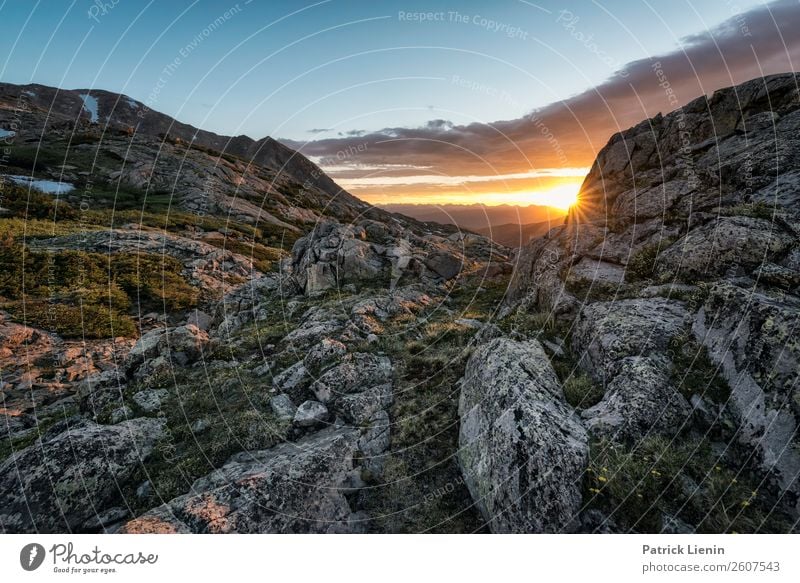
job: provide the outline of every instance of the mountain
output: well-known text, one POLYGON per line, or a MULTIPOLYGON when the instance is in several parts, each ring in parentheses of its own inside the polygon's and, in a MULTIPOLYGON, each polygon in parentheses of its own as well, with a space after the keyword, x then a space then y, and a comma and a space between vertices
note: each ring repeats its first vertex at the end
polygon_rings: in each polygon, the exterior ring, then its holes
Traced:
POLYGON ((686 532, 796 532, 800 510, 800 407, 800 346, 796 341, 800 318, 800 103, 796 73, 756 79, 697 99, 669 115, 659 115, 613 137, 599 153, 565 224, 522 247, 502 313, 538 331, 520 338, 502 338, 478 349, 467 364, 461 404, 460 459, 471 491, 493 531, 562 530, 686 532), (501 445, 486 431, 513 403, 515 414, 501 445), (522 451, 526 469, 506 483, 522 451), (485 484, 507 484, 485 496, 485 484), (531 486, 526 497, 517 493, 523 485, 531 486))
POLYGON ((503 205, 491 206, 479 204, 463 205, 388 204, 379 206, 387 211, 415 218, 422 221, 457 225, 463 229, 476 230, 508 224, 523 224, 538 223, 546 221, 559 221, 566 215, 565 211, 551 207, 532 205, 527 206, 503 205))
POLYGON ((30 124, 35 120, 28 117, 26 125, 28 131, 40 135, 51 127, 66 131, 76 126, 96 124, 100 132, 105 127, 125 130, 144 136, 194 144, 224 154, 235 156, 262 167, 292 176, 301 184, 307 181, 333 197, 342 194, 342 190, 312 162, 297 152, 269 137, 256 141, 244 135, 234 137, 222 136, 182 123, 127 96, 102 90, 88 89, 66 90, 36 84, 22 85, 0 83, 0 100, 13 110, 22 107, 48 112, 48 116, 37 118, 42 126, 34 127, 30 124))
MULTIPOLYGON (((291 172, 171 135, 167 139, 113 122, 108 128, 66 105, 18 107, 20 97, 0 100, 0 126, 6 133, 8 175, 0 205, 0 353, 3 431, 0 441, 0 528, 6 532, 240 533, 449 532, 796 532, 800 513, 798 406, 800 291, 800 104, 797 75, 789 72, 722 90, 613 136, 599 153, 568 216, 514 252, 475 233, 404 217, 310 183, 300 165, 291 172)), ((106 113, 99 98, 97 121, 106 113)))
POLYGON ((147 110, 140 124, 133 116, 142 106, 123 96, 93 90, 87 107, 79 91, 3 85, 0 105, 4 166, 0 205, 0 385, 3 401, 0 441, 0 529, 7 532, 221 531, 230 532, 418 531, 430 528, 469 532, 482 528, 465 487, 451 488, 460 475, 454 457, 456 407, 451 386, 462 368, 469 341, 491 317, 504 288, 493 280, 511 274, 506 248, 448 225, 430 224, 377 209, 338 189, 313 163, 271 140, 230 139, 199 131, 147 110), (201 483, 208 485, 208 504, 231 509, 223 521, 201 510, 192 520, 181 506, 201 483), (449 490, 422 514, 411 501, 420 499, 431 485, 449 490), (399 492, 386 476, 407 471, 406 488, 399 492), (421 431, 431 434, 425 449, 412 447, 421 431), (167 518, 165 502, 177 510, 167 518))
POLYGON ((475 232, 493 240, 502 245, 512 248, 523 246, 531 240, 543 236, 551 229, 563 223, 563 219, 560 220, 546 221, 528 224, 517 224, 511 223, 490 227, 473 229, 475 232))

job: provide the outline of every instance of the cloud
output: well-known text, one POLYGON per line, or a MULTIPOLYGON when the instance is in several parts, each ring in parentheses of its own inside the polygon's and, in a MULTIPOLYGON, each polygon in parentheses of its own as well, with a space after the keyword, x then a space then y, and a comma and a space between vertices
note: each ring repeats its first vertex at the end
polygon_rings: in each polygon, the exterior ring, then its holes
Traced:
POLYGON ((339 179, 340 184, 345 188, 354 190, 363 188, 403 186, 412 185, 459 186, 474 183, 483 183, 502 182, 540 178, 582 178, 588 172, 588 168, 554 168, 534 170, 498 175, 440 175, 430 174, 389 176, 385 175, 339 179))
POLYGON ((307 129, 308 133, 315 134, 326 133, 332 131, 330 128, 314 128, 308 130, 307 129))
MULTIPOLYGON (((283 141, 305 154, 352 168, 351 179, 359 176, 358 166, 366 168, 401 162, 408 166, 399 175, 413 176, 423 174, 414 167, 431 167, 435 173, 452 176, 511 174, 541 168, 589 166, 597 152, 612 135, 660 112, 668 112, 698 96, 760 76, 795 70, 800 62, 800 5, 797 0, 779 0, 737 15, 708 31, 683 38, 675 51, 628 63, 623 74, 617 74, 592 89, 539 109, 522 118, 485 123, 458 125, 437 118, 418 128, 396 127, 368 133, 307 142, 283 141), (653 68, 657 62, 678 100, 670 101, 653 68)), ((374 170, 361 169, 360 177, 374 176, 374 170)))

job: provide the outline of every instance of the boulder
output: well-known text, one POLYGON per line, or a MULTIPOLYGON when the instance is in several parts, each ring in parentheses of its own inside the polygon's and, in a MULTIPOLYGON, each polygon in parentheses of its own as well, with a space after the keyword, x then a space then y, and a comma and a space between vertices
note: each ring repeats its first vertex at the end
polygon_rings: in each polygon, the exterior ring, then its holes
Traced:
POLYGON ((328 409, 321 402, 308 400, 300 405, 297 409, 294 416, 294 423, 301 427, 310 427, 324 422, 328 416, 328 409))
POLYGON ((346 395, 363 392, 373 387, 392 382, 392 364, 388 357, 375 355, 367 353, 352 353, 345 356, 339 364, 330 369, 322 375, 310 386, 319 401, 323 403, 336 402, 336 400, 346 395))
POLYGON ((325 430, 293 443, 285 443, 267 450, 241 453, 234 456, 221 468, 194 482, 191 491, 126 523, 120 532, 131 533, 317 533, 350 531, 351 508, 343 494, 347 489, 346 482, 354 468, 354 456, 357 450, 358 433, 351 428, 325 430))
POLYGON ((43 532, 56 533, 80 531, 88 521, 124 502, 121 488, 140 465, 152 452, 155 445, 165 434, 163 421, 149 418, 134 419, 114 425, 101 425, 78 418, 72 418, 56 425, 32 445, 12 455, 0 465, 0 524, 6 532, 27 533, 43 532))
POLYGON ((492 531, 498 533, 570 532, 578 527, 577 516, 581 508, 581 479, 588 463, 588 436, 575 413, 565 401, 562 389, 550 362, 538 341, 517 342, 503 338, 497 338, 477 349, 468 362, 461 386, 459 412, 461 420, 458 458, 465 481, 475 503, 492 531))
POLYGON ((800 343, 798 335, 800 324, 800 298, 788 295, 776 297, 753 287, 739 287, 732 282, 722 281, 711 287, 708 298, 696 317, 693 330, 699 342, 706 346, 711 360, 719 365, 731 389, 730 407, 740 424, 737 434, 738 440, 758 452, 758 463, 764 471, 776 477, 780 489, 791 492, 795 516, 800 516, 800 431, 800 388, 797 381, 800 368, 800 343))
POLYGON ((687 322, 688 314, 683 303, 660 298, 640 299, 590 303, 584 307, 576 322, 572 338, 573 346, 581 361, 582 366, 600 381, 610 381, 618 372, 618 364, 621 359, 631 356, 645 356, 654 352, 665 353, 671 339, 683 331, 687 322))
POLYGON ((594 435, 620 441, 638 441, 650 435, 661 435, 672 437, 686 429, 692 410, 688 402, 674 387, 669 374, 671 365, 666 358, 659 354, 651 357, 635 356, 623 358, 618 365, 618 373, 607 385, 604 398, 597 404, 582 413, 586 428, 594 435))

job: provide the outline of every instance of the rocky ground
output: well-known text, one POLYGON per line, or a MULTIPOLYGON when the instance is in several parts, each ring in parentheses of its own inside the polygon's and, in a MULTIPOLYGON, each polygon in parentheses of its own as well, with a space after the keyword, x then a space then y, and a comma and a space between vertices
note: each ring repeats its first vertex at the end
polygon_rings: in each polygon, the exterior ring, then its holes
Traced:
POLYGON ((315 178, 311 162, 295 162, 286 173, 283 154, 262 157, 260 162, 186 143, 186 133, 154 139, 109 119, 104 126, 73 118, 69 101, 45 124, 36 102, 19 112, 25 89, 3 86, 0 128, 16 119, 9 173, 68 181, 76 188, 59 199, 5 185, 1 216, 0 387, 4 423, 0 443, 0 528, 7 532, 786 532, 799 528, 798 333, 800 258, 797 186, 800 104, 794 75, 748 82, 616 135, 600 153, 566 222, 516 254, 477 235, 381 212, 315 178), (44 127, 46 138, 37 157, 30 154, 44 127))

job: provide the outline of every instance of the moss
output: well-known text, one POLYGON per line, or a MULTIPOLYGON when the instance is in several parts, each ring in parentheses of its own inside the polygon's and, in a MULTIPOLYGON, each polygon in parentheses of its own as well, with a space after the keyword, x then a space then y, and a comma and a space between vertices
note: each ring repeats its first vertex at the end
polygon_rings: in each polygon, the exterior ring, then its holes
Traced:
POLYGON ((757 202, 745 203, 729 207, 724 207, 718 210, 722 216, 740 216, 763 219, 773 221, 776 208, 762 201, 757 202))
MULTIPOLYGON (((222 466, 231 456, 238 452, 264 450, 286 440, 290 423, 276 419, 269 406, 269 395, 260 379, 254 378, 245 368, 218 368, 209 370, 179 370, 177 378, 171 377, 164 382, 169 393, 162 406, 167 424, 167 437, 159 443, 152 457, 145 462, 139 473, 131 482, 132 488, 145 480, 150 480, 153 494, 147 498, 127 497, 137 506, 136 511, 140 512, 188 491, 195 480, 222 466), (202 421, 208 425, 201 431, 193 431, 196 421, 202 421)), ((134 386, 125 391, 128 397, 141 388, 134 386)))
POLYGON ((63 407, 61 411, 55 415, 37 420, 37 424, 33 431, 25 436, 10 440, 7 436, 0 439, 0 460, 6 460, 9 456, 30 446, 51 427, 58 422, 78 414, 77 406, 71 405, 63 407))
POLYGON ((187 309, 197 304, 197 291, 187 283, 181 274, 182 266, 177 260, 164 256, 120 253, 109 255, 71 250, 61 250, 53 252, 33 252, 8 237, 0 243, 0 298, 6 299, 2 306, 16 319, 33 326, 56 332, 66 337, 103 338, 114 336, 136 336, 136 327, 130 313, 131 309, 143 310, 154 309, 172 311, 187 309))

